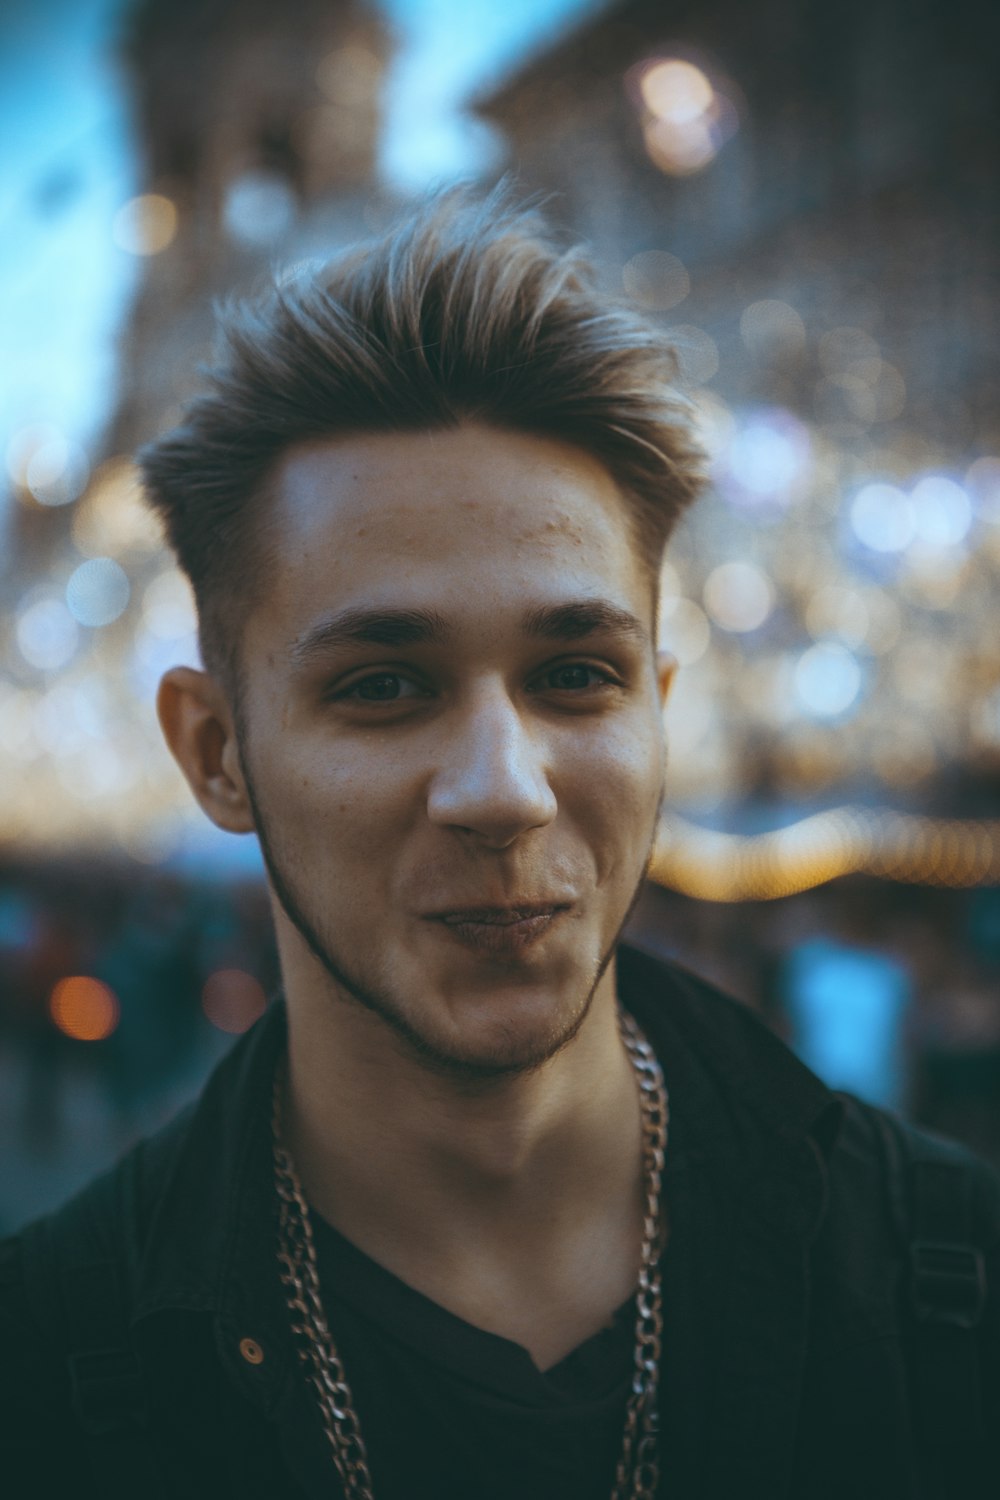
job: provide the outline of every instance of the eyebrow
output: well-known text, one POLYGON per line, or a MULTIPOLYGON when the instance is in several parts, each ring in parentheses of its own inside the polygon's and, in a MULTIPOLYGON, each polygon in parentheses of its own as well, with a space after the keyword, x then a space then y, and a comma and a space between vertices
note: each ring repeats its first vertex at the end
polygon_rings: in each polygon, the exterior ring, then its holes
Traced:
POLYGON ((315 659, 339 648, 363 645, 399 646, 426 643, 442 639, 449 632, 444 617, 434 611, 414 609, 356 607, 347 609, 325 620, 303 633, 292 645, 290 655, 296 666, 306 666, 315 659))
MULTIPOLYGON (((356 607, 347 609, 318 623, 302 634, 291 646, 290 655, 294 665, 301 668, 336 650, 366 645, 407 646, 440 642, 453 633, 444 616, 434 610, 356 607)), ((524 631, 533 638, 563 642, 577 641, 599 632, 648 643, 649 633, 635 615, 606 600, 584 599, 529 610, 523 618, 524 631)))
POLYGON ((599 632, 614 636, 632 639, 644 644, 650 639, 646 628, 634 614, 604 599, 585 599, 557 605, 542 607, 528 612, 523 621, 528 634, 538 638, 567 642, 579 640, 599 632))

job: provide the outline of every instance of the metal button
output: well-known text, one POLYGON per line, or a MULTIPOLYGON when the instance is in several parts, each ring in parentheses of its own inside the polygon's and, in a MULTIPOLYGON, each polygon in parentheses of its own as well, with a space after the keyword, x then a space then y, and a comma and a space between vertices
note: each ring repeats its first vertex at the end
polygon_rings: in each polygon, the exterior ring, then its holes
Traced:
POLYGON ((240 1341, 239 1349, 244 1360, 253 1365, 260 1365, 264 1360, 264 1352, 260 1345, 252 1338, 245 1337, 240 1341))

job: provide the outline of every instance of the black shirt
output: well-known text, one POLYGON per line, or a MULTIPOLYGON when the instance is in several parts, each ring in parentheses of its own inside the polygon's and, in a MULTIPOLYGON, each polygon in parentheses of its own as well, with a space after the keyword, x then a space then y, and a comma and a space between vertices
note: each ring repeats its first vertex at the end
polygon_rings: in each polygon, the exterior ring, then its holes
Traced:
MULTIPOLYGON (((989 1295, 972 1327, 929 1325, 919 1343, 908 1301, 909 1250, 893 1223, 881 1112, 829 1093, 752 1015, 685 971, 624 949, 619 953, 619 994, 657 1048, 670 1093, 672 1117, 663 1186, 670 1234, 663 1260, 660 1500, 957 1500, 995 1500, 1000 1451, 1000 1177, 955 1146, 946 1150, 962 1174, 940 1173, 940 1142, 930 1153, 938 1181, 963 1182, 963 1209, 939 1215, 933 1238, 980 1245, 989 1295)), ((296 1352, 277 1263, 278 1203, 274 1188, 270 1103, 274 1070, 285 1044, 285 1008, 278 1002, 220 1064, 196 1105, 59 1211, 0 1246, 0 1492, 9 1500, 331 1500, 341 1493, 315 1402, 296 1352)), ((494 1357, 507 1362, 512 1346, 494 1338, 486 1360, 475 1330, 472 1368, 461 1367, 460 1320, 407 1348, 401 1325, 376 1327, 391 1293, 345 1307, 335 1293, 349 1277, 323 1250, 328 1299, 371 1452, 376 1498, 428 1495, 423 1475, 446 1447, 460 1473, 430 1480, 435 1499, 529 1495, 539 1450, 507 1423, 488 1450, 483 1423, 495 1400, 527 1408, 527 1422, 558 1423, 565 1406, 612 1400, 618 1355, 608 1345, 606 1386, 582 1390, 589 1348, 533 1402, 519 1382, 539 1375, 519 1359, 515 1385, 498 1387, 494 1357), (459 1389, 453 1415, 442 1398, 449 1380, 459 1389), (390 1341, 399 1383, 385 1374, 390 1341)), ((608 1456, 573 1496, 606 1495, 621 1428, 608 1420, 608 1456)), ((893 1125, 908 1153, 928 1156, 932 1142, 893 1125)), ((600 1444, 596 1422, 579 1421, 578 1442, 600 1444)))
POLYGON ((354 1396, 378 1500, 407 1500, 426 1495, 451 1500, 609 1500, 621 1445, 626 1402, 632 1376, 635 1306, 633 1298, 620 1308, 611 1323, 543 1374, 522 1346, 471 1325, 418 1292, 355 1247, 314 1213, 312 1219, 326 1313, 354 1396))

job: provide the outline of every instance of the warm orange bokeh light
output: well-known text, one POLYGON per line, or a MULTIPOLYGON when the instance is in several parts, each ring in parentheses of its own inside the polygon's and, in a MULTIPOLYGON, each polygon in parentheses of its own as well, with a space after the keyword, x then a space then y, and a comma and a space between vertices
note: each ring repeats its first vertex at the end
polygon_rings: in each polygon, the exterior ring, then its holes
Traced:
POLYGON ((118 1025, 120 1008, 118 1000, 111 988, 96 978, 85 976, 72 976, 61 979, 54 987, 49 1000, 49 1012, 54 1023, 65 1035, 80 1041, 97 1041, 105 1039, 112 1034, 118 1025))
POLYGON ((205 982, 202 994, 202 1006, 207 1019, 220 1030, 232 1034, 242 1034, 262 1015, 266 1005, 266 997, 260 982, 250 974, 238 969, 223 969, 212 973, 205 982))

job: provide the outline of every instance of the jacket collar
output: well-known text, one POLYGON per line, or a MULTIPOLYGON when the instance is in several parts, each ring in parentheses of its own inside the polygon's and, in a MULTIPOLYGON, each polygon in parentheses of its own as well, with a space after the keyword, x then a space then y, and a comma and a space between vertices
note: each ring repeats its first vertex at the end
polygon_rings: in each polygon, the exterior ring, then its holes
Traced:
MULTIPOLYGON (((625 947, 618 954, 619 994, 648 1033, 664 1065, 681 1150, 668 1151, 668 1199, 672 1175, 681 1202, 685 1179, 697 1193, 714 1172, 734 1199, 732 1229, 739 1236, 727 1277, 735 1315, 742 1321, 739 1358, 722 1355, 723 1377, 717 1396, 731 1407, 731 1432, 744 1434, 743 1447, 730 1437, 723 1447, 738 1468, 776 1418, 761 1401, 761 1390, 784 1390, 783 1412, 797 1389, 787 1363, 799 1367, 805 1338, 805 1249, 820 1227, 827 1206, 826 1160, 835 1138, 840 1107, 832 1093, 747 1011, 678 966, 625 947), (748 1360, 746 1340, 755 1329, 757 1358, 748 1360), (783 1331, 780 1357, 774 1335, 776 1322, 783 1331)), ((284 1001, 279 998, 217 1068, 192 1111, 149 1148, 151 1161, 165 1151, 170 1156, 142 1257, 135 1306, 137 1324, 169 1309, 213 1313, 221 1355, 235 1381, 256 1404, 271 1412, 290 1401, 296 1360, 276 1262, 277 1206, 271 1170, 271 1092, 274 1070, 287 1039, 284 1001), (256 1364, 239 1351, 250 1338, 264 1354, 256 1364)))
POLYGON ((151 1172, 159 1191, 138 1272, 134 1324, 141 1324, 168 1310, 214 1314, 219 1350, 233 1377, 251 1399, 270 1410, 288 1396, 295 1357, 277 1265, 278 1206, 272 1176, 271 1096, 275 1069, 286 1043, 287 1021, 284 999, 279 996, 213 1072, 195 1105, 152 1144, 155 1152, 167 1151, 170 1161, 151 1172), (262 1360, 247 1359, 248 1339, 264 1355, 262 1360))
POLYGON ((675 1133, 664 1184, 672 1231, 664 1262, 664 1334, 661 1397, 663 1440, 679 1493, 786 1495, 793 1470, 813 1293, 811 1243, 821 1233, 829 1202, 828 1163, 844 1108, 838 1099, 745 1009, 686 972, 636 953, 623 954, 622 993, 649 1026, 670 1086, 675 1133), (670 1000, 658 1007, 648 1004, 665 983, 670 1000))

